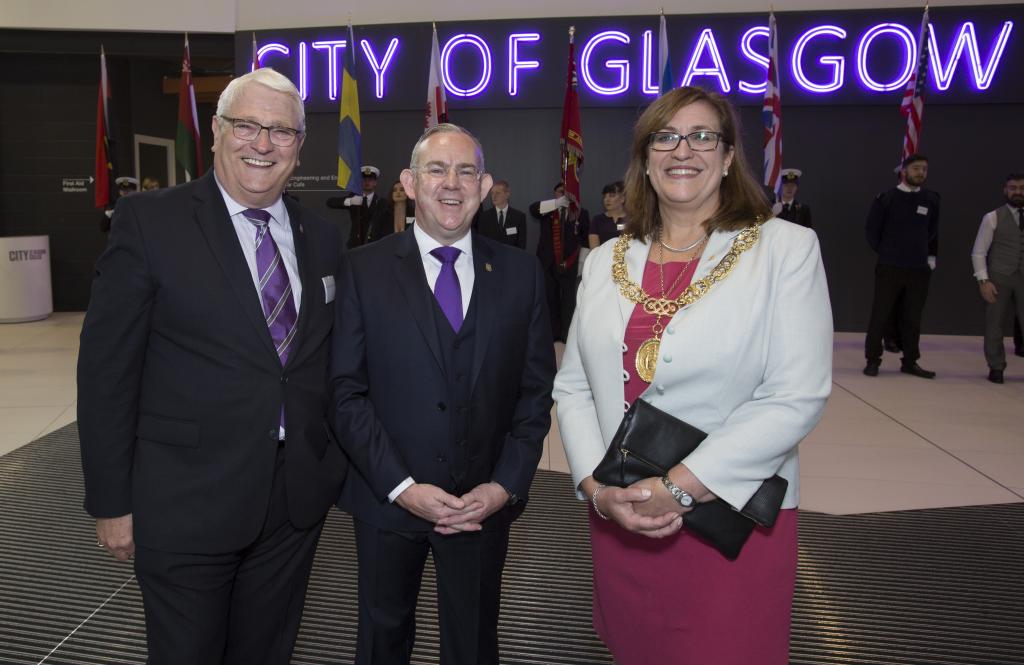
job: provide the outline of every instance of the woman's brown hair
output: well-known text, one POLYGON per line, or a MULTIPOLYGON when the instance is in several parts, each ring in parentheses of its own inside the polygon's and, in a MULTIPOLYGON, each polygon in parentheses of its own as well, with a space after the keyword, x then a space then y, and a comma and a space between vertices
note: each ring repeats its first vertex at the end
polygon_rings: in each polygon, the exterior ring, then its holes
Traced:
POLYGON ((758 215, 766 219, 772 214, 761 187, 751 175, 739 137, 739 120, 733 107, 722 95, 696 87, 680 87, 663 94, 646 109, 634 126, 629 165, 625 177, 626 211, 626 232, 645 240, 651 239, 662 223, 657 196, 646 174, 650 135, 667 127, 675 114, 683 107, 703 101, 712 107, 720 121, 723 149, 733 149, 733 159, 726 177, 721 181, 719 209, 704 223, 708 232, 740 230, 753 224, 758 215))

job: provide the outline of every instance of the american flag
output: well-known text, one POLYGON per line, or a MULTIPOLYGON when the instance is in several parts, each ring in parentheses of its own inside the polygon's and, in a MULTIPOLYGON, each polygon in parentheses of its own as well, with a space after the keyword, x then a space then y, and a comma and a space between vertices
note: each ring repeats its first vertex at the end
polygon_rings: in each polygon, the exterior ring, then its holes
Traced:
POLYGON ((764 96, 762 115, 764 127, 764 185, 778 193, 780 185, 782 154, 781 102, 779 80, 777 29, 774 15, 772 11, 769 17, 769 61, 767 75, 767 85, 764 96))
POLYGON ((904 138, 901 162, 910 155, 918 151, 922 129, 924 102, 924 94, 929 58, 928 26, 929 22, 928 8, 926 5, 923 15, 918 46, 918 59, 916 72, 907 83, 900 106, 900 113, 907 118, 907 123, 904 138))

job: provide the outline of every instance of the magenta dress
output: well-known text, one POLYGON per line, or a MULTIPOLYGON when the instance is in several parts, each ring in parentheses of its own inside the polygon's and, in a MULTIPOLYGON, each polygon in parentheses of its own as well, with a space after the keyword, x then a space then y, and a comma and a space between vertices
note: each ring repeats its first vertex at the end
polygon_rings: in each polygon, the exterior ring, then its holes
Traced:
MULTIPOLYGON (((773 529, 756 528, 736 561, 729 561, 712 547, 685 530, 660 541, 626 531, 614 523, 599 518, 590 510, 594 586, 593 599, 593 621, 596 632, 610 649, 618 665, 784 665, 788 664, 791 608, 797 561, 797 510, 782 510, 773 529)), ((631 404, 649 386, 635 374, 635 352, 642 342, 651 337, 655 316, 647 314, 637 305, 626 328, 623 367, 629 378, 624 385, 626 403, 631 404)), ((691 264, 665 263, 665 286, 679 282, 667 295, 676 298, 691 281, 697 261, 691 264)), ((657 262, 646 263, 642 284, 645 291, 653 294, 660 289, 657 262)))

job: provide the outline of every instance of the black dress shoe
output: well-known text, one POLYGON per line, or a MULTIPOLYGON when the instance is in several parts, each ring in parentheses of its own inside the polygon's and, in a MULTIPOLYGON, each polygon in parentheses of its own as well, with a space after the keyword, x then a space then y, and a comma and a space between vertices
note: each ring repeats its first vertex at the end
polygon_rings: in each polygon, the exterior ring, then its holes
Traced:
POLYGON ((895 343, 888 340, 883 340, 883 347, 885 351, 893 353, 901 353, 902 351, 901 347, 895 343))
POLYGON ((922 368, 915 362, 915 363, 901 365, 901 372, 922 378, 929 379, 934 379, 937 374, 933 371, 926 370, 922 368))
POLYGON ((864 375, 873 377, 878 376, 879 372, 879 363, 868 362, 863 370, 864 375))
POLYGON ((990 369, 988 376, 988 381, 997 384, 1004 384, 1004 371, 996 369, 990 369))

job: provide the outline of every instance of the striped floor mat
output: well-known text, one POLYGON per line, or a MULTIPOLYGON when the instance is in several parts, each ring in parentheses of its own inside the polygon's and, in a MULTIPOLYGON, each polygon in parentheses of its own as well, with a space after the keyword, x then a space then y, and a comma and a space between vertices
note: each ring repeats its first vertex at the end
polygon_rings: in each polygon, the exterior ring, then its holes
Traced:
MULTIPOLYGON (((800 516, 800 562, 793 618, 791 663, 805 665, 1007 665, 1024 663, 1024 503, 840 517, 804 512, 800 516)), ((128 565, 116 563, 96 547, 92 521, 81 509, 82 492, 76 428, 71 425, 0 458, 0 664, 102 665, 145 662, 145 645, 140 593, 128 565)), ((503 664, 572 665, 611 664, 612 659, 590 627, 590 569, 585 506, 573 500, 567 475, 539 470, 528 509, 514 527, 505 579, 500 632, 503 664)), ((352 663, 356 623, 356 568, 350 518, 332 510, 319 547, 293 663, 303 665, 352 663)), ((428 570, 421 595, 414 663, 427 665, 438 661, 438 638, 432 570, 428 570)))

